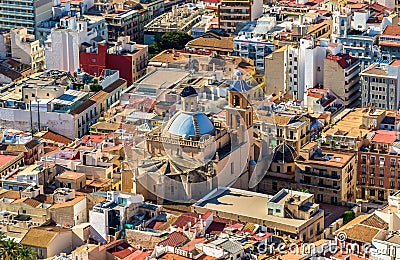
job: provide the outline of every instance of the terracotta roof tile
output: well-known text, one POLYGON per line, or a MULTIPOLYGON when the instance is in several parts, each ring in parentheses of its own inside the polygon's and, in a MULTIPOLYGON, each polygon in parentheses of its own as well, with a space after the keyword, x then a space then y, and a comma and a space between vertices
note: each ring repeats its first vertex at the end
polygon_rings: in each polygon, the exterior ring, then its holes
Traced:
POLYGON ((344 69, 345 69, 353 64, 358 61, 358 59, 350 56, 351 55, 345 54, 340 54, 336 55, 328 55, 326 59, 335 61, 344 69))
POLYGON ((78 196, 73 199, 63 203, 57 203, 51 206, 50 209, 56 209, 65 207, 69 207, 73 206, 79 202, 85 199, 85 197, 83 196, 78 196))
POLYGON ((180 246, 184 244, 188 239, 183 233, 179 232, 172 232, 168 237, 168 238, 163 241, 159 243, 159 245, 164 246, 172 246, 170 247, 180 246))
POLYGON ((192 225, 195 224, 196 220, 198 217, 199 216, 195 213, 182 213, 173 224, 173 226, 175 226, 181 228, 185 226, 190 222, 192 225))
POLYGON ((383 30, 382 36, 390 35, 391 36, 400 36, 400 26, 394 25, 390 25, 386 26, 386 27, 384 31, 383 30))
POLYGON ((48 130, 45 134, 40 137, 42 139, 49 140, 54 142, 59 143, 66 145, 67 145, 74 141, 73 140, 66 137, 60 134, 54 132, 50 130, 48 130))
POLYGON ((192 40, 188 42, 186 46, 190 48, 199 48, 211 50, 222 51, 233 52, 234 47, 233 38, 234 37, 225 37, 212 33, 207 33, 202 36, 192 40))
POLYGON ((28 246, 46 248, 49 244, 59 233, 60 232, 65 232, 70 231, 66 229, 55 227, 42 227, 38 228, 33 228, 29 229, 29 230, 22 239, 20 243, 20 244, 28 246))
POLYGON ((30 206, 34 208, 38 207, 38 206, 42 203, 34 199, 30 198, 24 198, 22 199, 18 199, 12 202, 12 204, 22 203, 26 203, 25 204, 30 206))

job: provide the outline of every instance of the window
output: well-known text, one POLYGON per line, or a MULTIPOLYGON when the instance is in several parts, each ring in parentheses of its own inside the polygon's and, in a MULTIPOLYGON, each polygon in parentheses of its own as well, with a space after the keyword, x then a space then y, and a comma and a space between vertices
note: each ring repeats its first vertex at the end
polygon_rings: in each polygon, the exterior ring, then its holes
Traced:
POLYGON ((382 188, 384 185, 384 180, 382 178, 379 182, 379 184, 382 188))
POLYGON ((370 181, 370 185, 374 185, 375 184, 374 179, 375 178, 371 178, 370 181))
POLYGON ((370 192, 370 196, 375 196, 375 190, 371 189, 370 192))

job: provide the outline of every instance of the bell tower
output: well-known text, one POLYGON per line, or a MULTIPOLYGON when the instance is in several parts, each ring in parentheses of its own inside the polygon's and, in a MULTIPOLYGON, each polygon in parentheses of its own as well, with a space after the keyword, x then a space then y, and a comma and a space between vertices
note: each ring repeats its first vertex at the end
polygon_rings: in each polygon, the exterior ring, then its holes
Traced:
MULTIPOLYGON (((247 98, 247 93, 239 91, 231 86, 228 90, 228 107, 226 107, 226 121, 228 126, 231 130, 235 130, 239 129, 240 125, 244 123, 245 129, 249 129, 253 127, 253 109, 250 103, 247 98)), ((244 82, 244 81, 240 83, 248 84, 244 82)))

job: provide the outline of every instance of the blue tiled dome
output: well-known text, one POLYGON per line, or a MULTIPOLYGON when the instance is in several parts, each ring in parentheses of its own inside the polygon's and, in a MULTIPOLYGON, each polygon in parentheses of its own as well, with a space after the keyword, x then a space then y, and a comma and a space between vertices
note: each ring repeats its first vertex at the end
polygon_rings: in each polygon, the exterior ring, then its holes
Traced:
POLYGON ((186 86, 182 91, 180 94, 181 97, 186 97, 194 95, 197 95, 197 91, 191 86, 186 86))
POLYGON ((173 121, 169 125, 167 131, 172 134, 181 136, 185 138, 192 136, 208 134, 214 131, 214 126, 210 119, 203 113, 199 112, 195 113, 190 113, 178 112, 171 120, 173 121), (198 129, 197 133, 196 130, 195 123, 197 123, 198 129))

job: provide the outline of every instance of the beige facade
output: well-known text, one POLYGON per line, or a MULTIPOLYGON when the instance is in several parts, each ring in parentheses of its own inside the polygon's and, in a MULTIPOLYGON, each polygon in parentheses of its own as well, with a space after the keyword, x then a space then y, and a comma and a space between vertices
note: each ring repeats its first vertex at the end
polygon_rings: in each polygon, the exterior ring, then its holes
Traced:
POLYGON ((29 247, 35 250, 39 259, 44 259, 48 258, 53 257, 61 253, 69 254, 72 250, 73 246, 72 242, 73 238, 72 230, 56 227, 47 227, 43 227, 31 228, 28 232, 23 238, 20 243, 25 246, 29 247))
POLYGON ((90 126, 97 122, 100 117, 104 112, 108 110, 112 104, 119 100, 121 93, 127 86, 126 80, 119 78, 108 86, 102 90, 98 92, 89 99, 82 103, 81 105, 70 111, 70 113, 74 118, 75 136, 80 137, 88 133, 90 129, 90 126))
POLYGON ((88 245, 83 245, 75 249, 72 253, 72 259, 81 260, 91 260, 102 259, 106 259, 106 250, 99 250, 101 246, 92 244, 86 244, 88 245))
POLYGON ((348 55, 344 54, 345 55, 329 55, 324 61, 324 75, 323 84, 325 89, 329 89, 342 99, 346 107, 353 107, 359 105, 360 93, 359 74, 361 70, 361 64, 359 60, 348 55))
POLYGON ((222 0, 218 8, 218 12, 219 22, 220 28, 224 29, 230 33, 234 33, 236 30, 236 26, 240 23, 245 23, 249 21, 253 21, 257 19, 262 13, 263 5, 263 1, 257 0, 222 0))
POLYGON ((86 184, 86 176, 84 173, 72 172, 65 172, 55 178, 60 183, 60 187, 65 187, 71 189, 78 190, 83 188, 86 184))
POLYGON ((285 73, 285 66, 284 64, 287 47, 285 46, 275 51, 271 54, 265 58, 265 91, 266 95, 277 94, 285 92, 285 84, 287 75, 285 73))
POLYGON ((329 203, 333 204, 346 205, 347 202, 355 202, 356 197, 357 161, 355 152, 342 153, 331 150, 323 150, 319 148, 317 143, 311 142, 303 147, 295 161, 296 165, 296 180, 302 188, 307 188, 311 193, 315 194, 317 202, 329 203))
POLYGON ((18 239, 22 238, 28 231, 32 227, 38 226, 43 224, 51 218, 48 211, 48 205, 43 204, 39 202, 29 198, 19 199, 11 199, 5 200, 4 198, 0 200, 0 210, 3 212, 7 212, 10 214, 0 217, 0 230, 10 237, 18 239), (26 221, 17 217, 21 214, 26 215, 30 217, 30 221, 26 221))
POLYGON ((69 201, 62 203, 57 203, 50 207, 50 215, 52 220, 57 224, 63 227, 72 227, 82 223, 87 222, 87 211, 86 198, 83 196, 79 196, 69 201))
POLYGON ((258 115, 258 118, 254 121, 257 128, 267 133, 270 132, 276 132, 275 139, 276 137, 276 145, 281 145, 279 144, 285 143, 293 147, 297 153, 300 151, 301 147, 307 143, 310 139, 310 119, 304 116, 284 115, 280 115, 278 114, 273 117, 267 117, 262 115, 258 115))
POLYGON ((0 155, 0 159, 4 161, 4 164, 0 165, 0 176, 8 176, 24 165, 24 154, 22 151, 21 153, 15 154, 2 154, 0 155))
POLYGON ((35 35, 29 34, 26 28, 16 28, 11 30, 11 52, 12 58, 17 60, 24 64, 30 64, 33 73, 40 71, 44 69, 45 65, 44 47, 40 45, 39 41, 35 39, 35 35))

